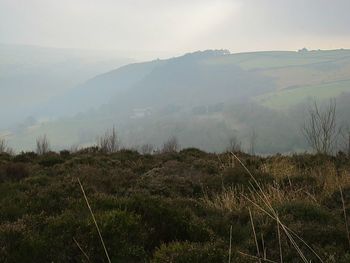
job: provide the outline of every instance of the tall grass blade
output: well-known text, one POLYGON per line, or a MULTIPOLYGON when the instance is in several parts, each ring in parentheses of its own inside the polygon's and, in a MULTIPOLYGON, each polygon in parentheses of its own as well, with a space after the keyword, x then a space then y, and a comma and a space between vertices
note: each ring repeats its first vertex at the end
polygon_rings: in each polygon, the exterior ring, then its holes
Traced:
POLYGON ((85 191, 81 183, 79 178, 78 177, 78 182, 80 186, 82 192, 86 203, 89 210, 92 218, 94 222, 96 228, 102 245, 107 259, 109 263, 111 263, 111 261, 106 247, 101 233, 98 225, 93 212, 90 205, 87 197, 85 193, 85 191))

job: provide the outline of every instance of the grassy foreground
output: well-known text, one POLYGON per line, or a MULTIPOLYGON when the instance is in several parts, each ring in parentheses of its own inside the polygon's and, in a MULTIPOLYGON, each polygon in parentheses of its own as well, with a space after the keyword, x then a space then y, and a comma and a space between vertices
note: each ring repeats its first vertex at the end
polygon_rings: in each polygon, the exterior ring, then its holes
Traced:
POLYGON ((260 157, 227 153, 217 155, 203 152, 196 149, 185 149, 178 153, 168 153, 152 155, 143 155, 126 149, 113 154, 106 154, 83 151, 72 154, 66 151, 38 156, 33 153, 24 153, 16 156, 0 155, 0 262, 109 262, 139 262, 168 263, 217 262, 350 262, 350 244, 348 231, 350 200, 350 158, 340 154, 336 157, 308 155, 260 157), (83 188, 106 247, 105 251, 95 224, 83 195, 83 188))

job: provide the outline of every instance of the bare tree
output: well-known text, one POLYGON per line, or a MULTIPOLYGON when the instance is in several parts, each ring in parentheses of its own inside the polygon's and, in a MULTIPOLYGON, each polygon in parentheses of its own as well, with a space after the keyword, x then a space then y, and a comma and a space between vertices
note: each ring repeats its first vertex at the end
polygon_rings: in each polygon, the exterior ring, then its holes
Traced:
POLYGON ((163 153, 176 152, 178 151, 180 147, 177 139, 174 135, 173 137, 169 138, 163 145, 162 151, 163 153))
POLYGON ((232 152, 240 152, 242 149, 241 145, 241 141, 238 140, 237 136, 233 136, 229 138, 229 145, 227 149, 227 151, 232 152))
POLYGON ((155 147, 151 144, 143 144, 142 146, 141 144, 140 150, 141 154, 151 154, 153 152, 154 148, 155 147))
POLYGON ((77 153, 80 149, 80 148, 79 144, 74 144, 70 146, 69 151, 71 153, 77 153))
POLYGON ((7 147, 7 143, 5 139, 0 138, 0 153, 6 153, 7 147))
POLYGON ((108 153, 112 153, 117 152, 120 148, 120 144, 115 127, 113 125, 113 127, 111 131, 107 130, 104 135, 98 138, 98 142, 97 143, 99 148, 101 152, 108 153))
POLYGON ((10 147, 8 145, 6 140, 2 138, 0 138, 0 153, 6 153, 11 155, 14 154, 14 150, 10 147))
POLYGON ((320 109, 316 102, 309 107, 307 118, 302 128, 302 131, 311 148, 317 153, 326 154, 332 154, 336 148, 338 140, 342 130, 340 125, 337 123, 336 112, 336 103, 335 99, 331 99, 328 105, 324 109, 320 109))
POLYGON ((42 136, 37 138, 36 141, 36 151, 38 155, 42 155, 48 153, 50 150, 50 144, 48 140, 46 135, 44 135, 42 136))
POLYGON ((251 155, 254 155, 256 150, 257 134, 255 128, 252 128, 249 138, 249 151, 251 155))
POLYGON ((350 132, 348 132, 348 155, 350 158, 350 132))
POLYGON ((335 150, 338 152, 342 152, 350 156, 350 130, 348 126, 344 125, 341 126, 341 131, 338 138, 335 150))

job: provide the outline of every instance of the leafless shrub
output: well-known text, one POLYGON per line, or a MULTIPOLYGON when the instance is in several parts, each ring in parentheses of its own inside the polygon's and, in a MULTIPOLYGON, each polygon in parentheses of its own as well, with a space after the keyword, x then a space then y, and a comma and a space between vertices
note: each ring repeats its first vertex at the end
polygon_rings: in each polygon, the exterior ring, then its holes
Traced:
POLYGON ((341 135, 340 133, 339 140, 337 150, 345 153, 349 156, 350 156, 350 131, 349 127, 343 127, 342 125, 341 135))
POLYGON ((80 154, 91 154, 98 153, 100 149, 99 148, 98 146, 91 146, 87 147, 83 147, 78 149, 77 153, 80 154))
POLYGON ((316 102, 309 108, 308 115, 306 120, 302 128, 302 131, 310 146, 316 153, 327 154, 333 154, 336 147, 338 140, 342 130, 340 126, 337 122, 336 113, 336 100, 330 100, 329 105, 322 110, 319 107, 316 102))
POLYGON ((348 149, 347 153, 348 151, 348 156, 350 156, 350 132, 348 132, 348 141, 347 146, 348 148, 347 151, 348 149))
POLYGON ((104 153, 112 153, 117 152, 120 148, 120 144, 115 127, 113 127, 111 131, 109 130, 106 131, 104 135, 98 138, 98 142, 97 142, 99 150, 104 153))
POLYGON ((0 153, 6 153, 12 155, 14 154, 14 150, 10 147, 8 145, 6 140, 2 138, 0 138, 0 153))
POLYGON ((174 136, 170 138, 163 144, 162 151, 164 153, 176 152, 178 151, 180 147, 178 141, 178 139, 174 136))
POLYGON ((7 146, 7 144, 5 140, 4 139, 0 139, 0 153, 2 153, 6 152, 7 146))
POLYGON ((36 143, 36 153, 39 155, 43 155, 49 152, 50 150, 50 144, 48 140, 46 135, 44 135, 42 136, 37 138, 36 143))
POLYGON ((75 153, 79 152, 80 148, 81 147, 77 144, 75 144, 71 146, 69 150, 69 152, 73 154, 74 153, 75 153))
POLYGON ((141 155, 142 154, 152 154, 154 149, 154 146, 151 144, 143 144, 140 148, 141 155))
POLYGON ((258 138, 255 128, 252 128, 252 130, 249 137, 249 151, 251 155, 255 155, 257 139, 258 138))
POLYGON ((233 136, 229 138, 229 146, 227 147, 227 151, 230 152, 241 152, 242 148, 241 145, 241 140, 240 142, 236 136, 233 136))

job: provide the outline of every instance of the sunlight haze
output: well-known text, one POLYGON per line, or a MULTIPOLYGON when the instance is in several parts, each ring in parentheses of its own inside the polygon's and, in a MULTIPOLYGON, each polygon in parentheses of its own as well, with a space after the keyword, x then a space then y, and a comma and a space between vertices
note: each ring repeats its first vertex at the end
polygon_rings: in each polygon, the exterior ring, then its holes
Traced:
POLYGON ((109 50, 122 51, 127 53, 134 52, 141 58, 145 57, 149 58, 148 54, 164 57, 176 55, 195 50, 227 48, 233 52, 239 52, 263 50, 295 50, 305 47, 312 49, 333 49, 350 47, 350 17, 348 13, 350 2, 346 0, 336 0, 332 1, 322 0, 282 0, 220 0, 216 1, 208 0, 177 1, 163 0, 131 0, 127 1, 113 0, 0 0, 0 43, 19 44, 66 48, 109 50))

